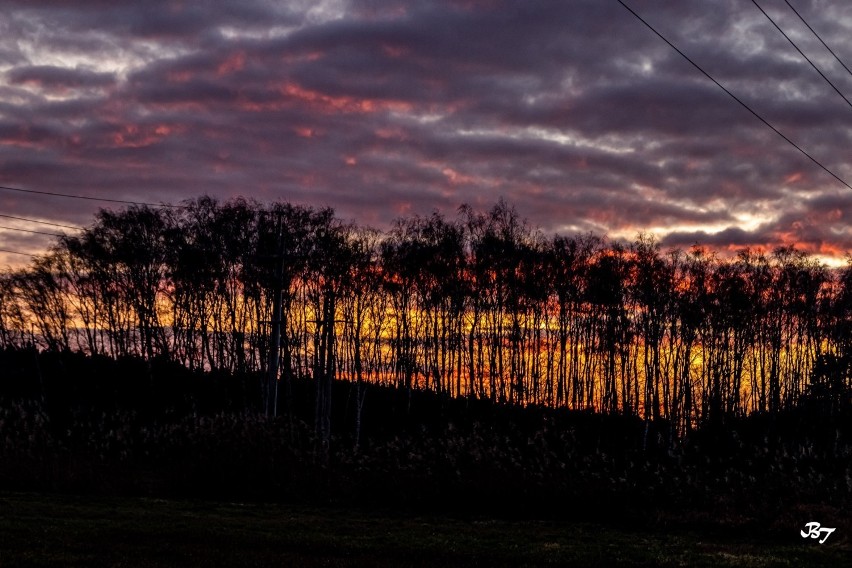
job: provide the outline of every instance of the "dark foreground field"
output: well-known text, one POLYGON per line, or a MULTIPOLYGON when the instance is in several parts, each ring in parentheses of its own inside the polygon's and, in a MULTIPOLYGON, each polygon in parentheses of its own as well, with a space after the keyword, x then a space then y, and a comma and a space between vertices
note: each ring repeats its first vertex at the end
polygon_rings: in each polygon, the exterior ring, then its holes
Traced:
POLYGON ((455 399, 427 391, 370 385, 366 400, 350 382, 334 382, 330 436, 318 435, 314 381, 294 379, 277 418, 261 411, 260 376, 194 372, 170 363, 21 350, 0 351, 0 566, 441 566, 852 566, 852 406, 838 407, 819 397, 782 413, 726 417, 698 425, 685 437, 674 436, 666 420, 646 421, 634 416, 513 405, 473 398, 455 399), (837 529, 824 544, 799 535, 809 521, 837 529))
POLYGON ((371 566, 403 567, 408 566, 585 566, 851 566, 852 556, 848 535, 833 534, 824 545, 791 531, 789 538, 754 535, 741 527, 668 523, 658 517, 639 524, 621 522, 597 523, 428 516, 310 507, 131 498, 82 497, 35 493, 4 493, 0 493, 0 566, 371 566))

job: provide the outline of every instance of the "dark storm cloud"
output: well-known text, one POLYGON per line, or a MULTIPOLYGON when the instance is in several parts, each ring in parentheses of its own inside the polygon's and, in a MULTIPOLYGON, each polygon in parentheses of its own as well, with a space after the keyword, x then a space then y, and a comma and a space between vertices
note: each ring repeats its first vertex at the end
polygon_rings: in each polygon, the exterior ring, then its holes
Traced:
MULTIPOLYGON (((382 227, 399 215, 440 210, 450 215, 464 201, 485 209, 503 196, 544 231, 592 230, 621 238, 652 229, 667 246, 690 246, 695 240, 723 249, 796 243, 813 252, 842 256, 850 247, 847 191, 720 90, 614 1, 376 1, 116 2, 7 2, 0 40, 0 185, 147 201, 177 201, 206 192, 222 198, 240 194, 335 207, 342 217, 382 227)), ((846 156, 852 130, 852 110, 813 71, 752 4, 734 1, 673 3, 635 0, 631 6, 766 119, 836 172, 852 179, 846 156)), ((852 7, 841 2, 800 1, 795 6, 841 55, 852 23, 852 7)), ((1 195, 5 214, 38 214, 85 224, 94 210, 91 202, 1 195)), ((780 1, 761 3, 846 92, 852 94, 852 80, 780 1)))

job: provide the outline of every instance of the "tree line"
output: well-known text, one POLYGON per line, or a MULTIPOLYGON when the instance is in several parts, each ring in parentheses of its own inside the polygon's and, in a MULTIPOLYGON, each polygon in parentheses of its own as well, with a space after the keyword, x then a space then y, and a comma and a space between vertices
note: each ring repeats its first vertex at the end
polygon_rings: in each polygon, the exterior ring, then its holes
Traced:
POLYGON ((190 368, 264 374, 266 412, 277 413, 292 378, 312 378, 316 385, 317 431, 328 437, 332 380, 350 379, 360 405, 367 385, 376 383, 507 403, 586 409, 668 421, 674 434, 684 434, 703 421, 785 409, 816 397, 835 409, 849 396, 852 353, 852 264, 833 270, 791 246, 771 251, 744 249, 728 260, 703 247, 665 251, 652 236, 641 234, 627 245, 590 234, 547 237, 520 218, 514 208, 502 200, 485 213, 463 205, 454 219, 438 214, 402 218, 385 233, 339 220, 333 211, 281 202, 266 205, 240 198, 223 203, 204 196, 172 209, 135 206, 120 211, 100 210, 91 226, 76 235, 63 237, 25 268, 0 272, 0 347, 36 346, 41 349, 170 360, 190 368))

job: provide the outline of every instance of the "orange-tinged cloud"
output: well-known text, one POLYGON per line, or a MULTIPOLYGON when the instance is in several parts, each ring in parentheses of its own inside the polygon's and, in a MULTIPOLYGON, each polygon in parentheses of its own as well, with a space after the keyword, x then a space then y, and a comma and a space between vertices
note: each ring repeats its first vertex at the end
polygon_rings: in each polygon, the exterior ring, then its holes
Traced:
POLYGON ((838 258, 842 258, 851 252, 836 243, 826 242, 820 243, 815 252, 828 257, 838 258))
POLYGON ((463 184, 476 184, 478 180, 474 177, 468 175, 462 174, 452 168, 446 167, 441 171, 448 180, 454 185, 463 184))
POLYGON ((393 210, 400 216, 410 215, 413 210, 413 206, 411 202, 403 201, 395 201, 392 206, 393 210))
POLYGON ((241 51, 227 57, 219 66, 216 73, 218 77, 222 77, 239 71, 244 68, 246 60, 246 53, 241 51))
POLYGON ((799 181, 803 178, 803 174, 800 172, 794 172, 786 177, 784 181, 785 181, 785 184, 791 184, 795 183, 799 181))
POLYGON ((143 126, 132 124, 122 126, 119 131, 114 133, 111 138, 113 144, 120 147, 126 147, 139 148, 149 146, 155 144, 165 138, 174 134, 183 132, 185 128, 180 125, 170 125, 166 124, 146 125, 143 126))
POLYGON ((403 112, 410 111, 413 106, 409 103, 401 101, 383 100, 361 99, 350 96, 332 96, 304 88, 294 83, 286 83, 279 88, 280 92, 286 96, 308 104, 320 112, 329 113, 342 112, 346 113, 369 114, 378 112, 393 111, 403 112))

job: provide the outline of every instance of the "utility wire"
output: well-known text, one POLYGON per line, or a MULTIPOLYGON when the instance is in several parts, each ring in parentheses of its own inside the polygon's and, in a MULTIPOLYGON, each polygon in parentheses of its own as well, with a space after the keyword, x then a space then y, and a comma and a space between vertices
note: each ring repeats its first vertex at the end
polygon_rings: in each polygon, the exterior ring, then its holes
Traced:
POLYGON ((3 214, 0 214, 0 217, 35 223, 69 229, 76 230, 84 230, 83 227, 68 225, 61 224, 43 221, 21 217, 3 214))
POLYGON ((78 199, 94 201, 117 203, 132 205, 141 205, 155 207, 180 208, 187 208, 187 206, 163 203, 138 202, 134 201, 103 198, 76 195, 25 189, 5 186, 0 186, 0 190, 4 190, 31 194, 35 194, 78 199))
POLYGON ((788 0, 784 1, 796 15, 822 44, 834 57, 847 72, 852 76, 852 71, 827 44, 822 38, 809 24, 804 18, 788 0))
POLYGON ((636 12, 621 0, 617 0, 620 4, 632 14, 655 34, 685 59, 750 113, 811 161, 846 187, 852 190, 852 186, 837 175, 785 135, 768 121, 715 79, 706 71, 666 38, 636 12))
POLYGON ((0 249, 0 253, 5 253, 14 254, 32 257, 32 258, 36 258, 36 256, 32 254, 28 253, 21 252, 13 250, 4 249, 0 249))
POLYGON ((752 2, 784 37, 817 72, 837 93, 847 104, 852 109, 852 103, 834 84, 793 41, 780 27, 758 3, 756 0, 752 0, 752 2))
POLYGON ((11 227, 5 226, 0 225, 0 229, 16 231, 36 234, 61 237, 66 236, 66 235, 59 233, 54 233, 39 231, 11 227))

